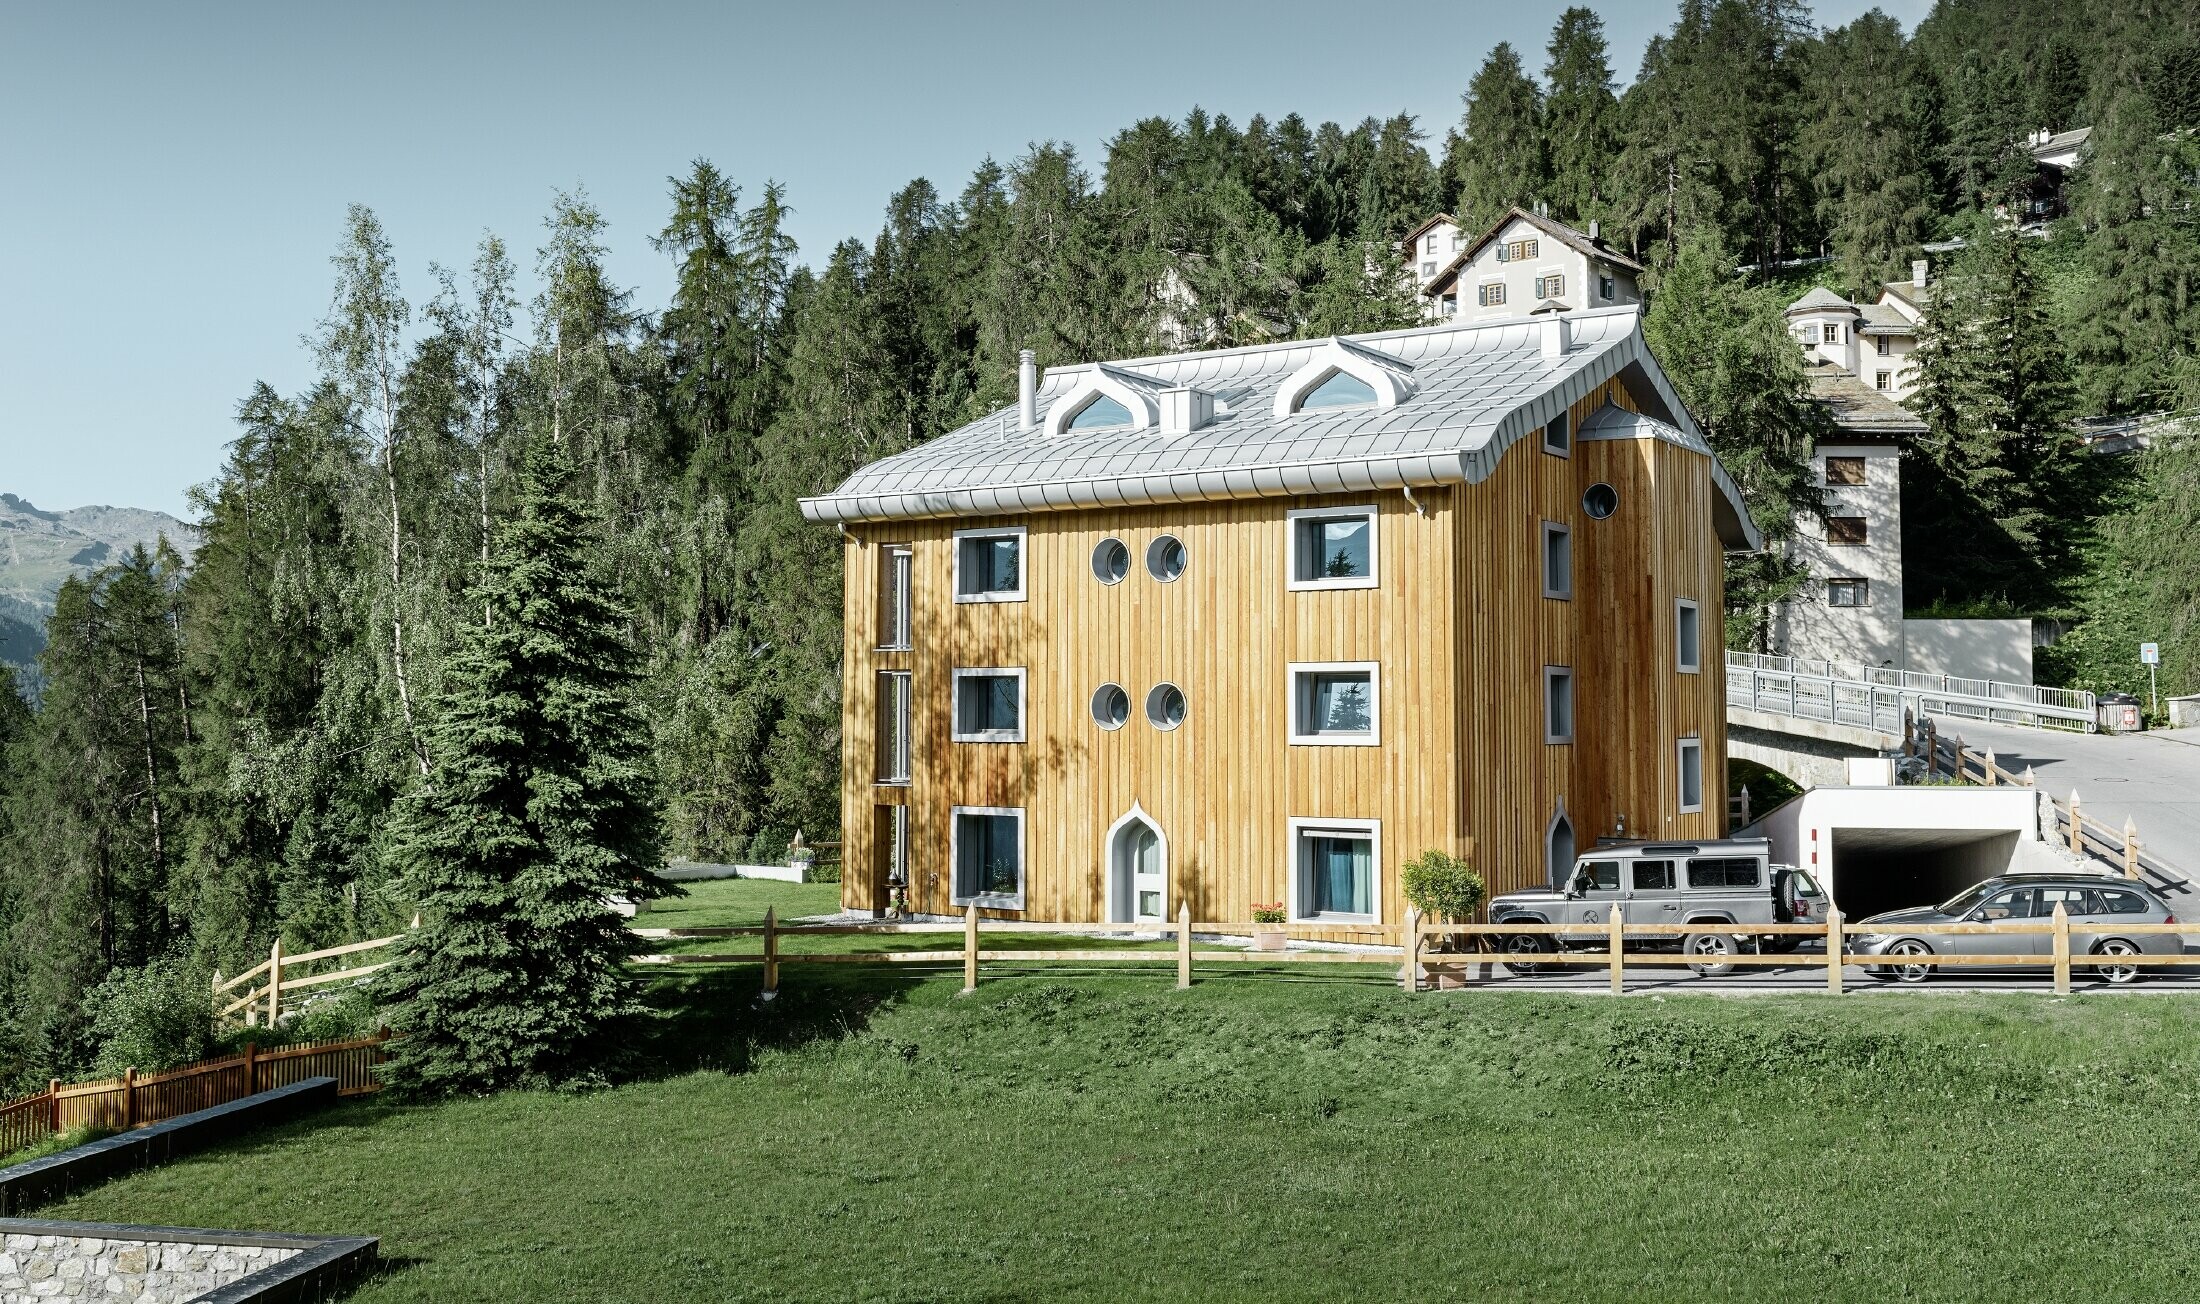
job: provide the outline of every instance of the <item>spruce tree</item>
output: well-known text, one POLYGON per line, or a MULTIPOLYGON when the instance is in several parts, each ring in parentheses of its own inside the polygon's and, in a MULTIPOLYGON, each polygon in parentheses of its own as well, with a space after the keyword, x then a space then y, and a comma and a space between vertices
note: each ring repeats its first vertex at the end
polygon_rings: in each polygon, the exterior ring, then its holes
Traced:
POLYGON ((1546 68, 1545 135, 1548 143, 1550 175, 1549 198, 1556 215, 1578 224, 1609 217, 1607 206, 1612 197, 1613 163, 1618 147, 1616 123, 1619 111, 1601 18, 1593 10, 1575 5, 1562 13, 1550 38, 1546 68))
POLYGON ((1477 233, 1512 206, 1528 207, 1543 196, 1549 180, 1542 120, 1542 92, 1524 70, 1517 54, 1507 41, 1496 44, 1470 83, 1448 186, 1455 197, 1454 213, 1465 230, 1477 233))
POLYGON ((1875 296, 1878 282, 1901 270, 1923 240, 1934 217, 1932 179, 1926 163, 1922 129, 1911 113, 1907 89, 1915 77, 1898 22, 1874 10, 1843 28, 1825 33, 1813 49, 1804 93, 1819 110, 1810 120, 1801 143, 1816 181, 1817 217, 1841 263, 1844 282, 1867 300, 1875 296))
POLYGON ((491 1089, 580 1078, 604 1067, 621 1023, 639 1010, 624 966, 633 940, 606 900, 613 894, 661 895, 657 815, 647 759, 648 734, 634 701, 637 674, 622 609, 586 563, 593 520, 571 491, 571 461, 558 441, 538 437, 526 455, 515 516, 500 528, 490 562, 468 605, 489 611, 488 623, 464 625, 435 717, 430 774, 399 806, 386 854, 422 917, 380 983, 394 1025, 405 1030, 392 1081, 419 1092, 491 1089))

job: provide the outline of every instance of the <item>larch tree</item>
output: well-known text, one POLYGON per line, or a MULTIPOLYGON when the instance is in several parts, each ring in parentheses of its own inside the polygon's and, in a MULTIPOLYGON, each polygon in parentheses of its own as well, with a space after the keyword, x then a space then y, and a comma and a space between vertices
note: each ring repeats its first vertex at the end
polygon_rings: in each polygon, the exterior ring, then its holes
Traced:
POLYGON ((584 560, 596 526, 572 488, 572 462, 558 441, 537 436, 526 453, 514 515, 500 527, 489 566, 472 597, 492 618, 461 630, 433 728, 435 765, 400 805, 386 854, 422 917, 377 984, 407 1036, 400 1045, 392 1081, 421 1093, 491 1089, 588 1077, 616 1058, 615 1032, 639 1007, 623 968, 635 944, 609 897, 659 895, 671 889, 657 876, 659 825, 644 722, 635 703, 637 668, 622 608, 584 560))

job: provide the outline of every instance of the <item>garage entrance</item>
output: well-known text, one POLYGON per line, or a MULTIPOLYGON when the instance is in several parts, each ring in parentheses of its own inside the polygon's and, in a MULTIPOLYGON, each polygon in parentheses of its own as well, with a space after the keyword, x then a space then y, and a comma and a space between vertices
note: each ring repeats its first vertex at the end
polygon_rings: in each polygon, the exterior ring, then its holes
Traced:
POLYGON ((2010 870, 2020 834, 2011 829, 1834 829, 1829 830, 1832 862, 1831 891, 1846 920, 1860 920, 1885 911, 1937 904, 1984 879, 2010 870))

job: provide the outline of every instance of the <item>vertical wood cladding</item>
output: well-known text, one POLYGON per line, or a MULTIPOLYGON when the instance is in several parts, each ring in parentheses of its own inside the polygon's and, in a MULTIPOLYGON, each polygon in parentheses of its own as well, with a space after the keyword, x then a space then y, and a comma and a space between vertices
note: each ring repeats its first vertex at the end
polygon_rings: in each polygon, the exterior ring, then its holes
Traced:
MULTIPOLYGON (((1025 918, 1085 921, 1105 917, 1105 834, 1135 803, 1166 838, 1169 914, 1185 899, 1198 919, 1247 919, 1252 904, 1288 900, 1291 818, 1381 820, 1380 922, 1403 918, 1398 867, 1426 848, 1469 853, 1495 892, 1543 882, 1545 828, 1562 801, 1585 848, 1624 814, 1630 836, 1713 837, 1723 823, 1720 549, 1713 526, 1708 458, 1645 440, 1575 441, 1571 458, 1552 456, 1533 437, 1515 444, 1486 483, 1426 490, 1272 499, 850 526, 847 538, 843 902, 853 909, 881 906, 882 805, 908 804, 911 904, 921 912, 950 913, 949 819, 953 805, 1023 808, 1026 822, 1025 918), (1379 662, 1379 746, 1290 746, 1288 664, 1330 661, 1379 662), (1377 508, 1377 588, 1288 591, 1289 510, 1367 504, 1377 508), (1025 667, 1026 743, 949 742, 952 668, 1025 667), (957 604, 952 593, 954 531, 996 524, 1025 526, 1024 602, 957 604), (915 710, 910 784, 876 785, 877 671, 910 670, 915 710), (890 543, 913 547, 913 649, 879 651, 881 568, 890 543), (1572 745, 1543 742, 1543 667, 1575 667, 1577 721, 1572 745), (1573 529, 1573 599, 1542 597, 1542 522, 1573 529), (1675 741, 1691 731, 1704 737, 1706 811, 1680 815, 1675 741), (1705 647, 1701 674, 1675 674, 1674 597, 1701 601, 1705 647), (1160 731, 1145 718, 1145 695, 1163 681, 1182 688, 1189 710, 1179 729, 1160 731), (1165 532, 1185 543, 1188 568, 1171 584, 1147 574, 1146 548, 1165 532), (1093 551, 1109 537, 1128 544, 1134 563, 1125 581, 1105 586, 1092 573, 1093 551), (1130 722, 1111 732, 1091 719, 1092 694, 1112 681, 1131 696, 1130 722), (1602 480, 1618 490, 1619 511, 1599 522, 1582 512, 1582 490, 1602 480)), ((1574 427, 1608 400, 1634 406, 1617 380, 1573 409, 1574 427)))

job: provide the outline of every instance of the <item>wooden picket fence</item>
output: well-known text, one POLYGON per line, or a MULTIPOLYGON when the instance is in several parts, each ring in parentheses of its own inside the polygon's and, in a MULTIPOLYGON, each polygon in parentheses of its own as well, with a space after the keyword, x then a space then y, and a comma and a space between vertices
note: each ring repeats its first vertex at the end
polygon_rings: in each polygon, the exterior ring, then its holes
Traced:
POLYGON ((217 972, 212 980, 212 998, 216 1022, 240 1016, 245 1026, 276 1025, 286 1000, 295 1005, 299 991, 325 985, 358 980, 387 967, 388 960, 313 974, 293 973, 304 968, 335 957, 356 955, 385 948, 402 939, 400 934, 291 955, 284 952, 279 936, 271 945, 269 958, 237 976, 225 979, 217 972), (245 986, 244 993, 224 1004, 223 995, 245 986))
MULTIPOLYGON (((631 930, 639 936, 664 940, 761 937, 761 953, 682 953, 638 955, 634 963, 649 965, 762 964, 764 997, 777 996, 782 967, 789 964, 962 964, 965 993, 976 989, 982 964, 1175 963, 1178 988, 1189 988, 1197 963, 1395 965, 1402 988, 1415 992, 1451 969, 1483 973, 1507 962, 1504 938, 1529 936, 1603 939, 1601 950, 1569 950, 1520 960, 1540 967, 1605 967, 1613 994, 1624 993, 1627 969, 1722 964, 1738 967, 1822 968, 1829 993, 1843 992, 1845 966, 1890 966, 1889 958, 1849 951, 1847 939, 1855 934, 1836 909, 1822 922, 1778 924, 1628 924, 1618 907, 1605 922, 1573 925, 1427 922, 1411 909, 1402 925, 1288 925, 1292 934, 1347 934, 1357 941, 1373 933, 1392 943, 1379 949, 1328 950, 1196 949, 1196 934, 1252 934, 1267 926, 1244 922, 1194 922, 1187 903, 1175 923, 1067 924, 980 919, 973 906, 959 923, 781 925, 771 909, 761 926, 631 930), (1134 933, 1174 935, 1174 950, 985 948, 980 932, 1098 937, 1134 933), (780 944, 785 937, 957 934, 963 943, 955 949, 785 953, 780 944), (1700 935, 1816 937, 1827 944, 1824 955, 1744 952, 1710 958, 1686 953, 1686 938, 1700 935), (1459 937, 1475 945, 1472 951, 1430 951, 1430 940, 1459 937), (1649 943, 1676 943, 1681 949, 1646 949, 1649 943)), ((2036 967, 2051 971, 2055 993, 2069 993, 2074 970, 2096 967, 2098 959, 2072 956, 2069 919, 2059 904, 2052 919, 2015 922, 1906 925, 1905 936, 2049 936, 2052 944, 2046 953, 1934 954, 1924 962, 1937 968, 2036 967)), ((2197 962, 2181 953, 2116 955, 2114 966, 2165 967, 2197 962)), ((2187 924, 2117 924, 2118 936, 2182 936, 2187 924)))
POLYGON ((118 1132, 152 1124, 316 1077, 335 1077, 340 1097, 368 1094, 381 1089, 374 1072, 384 1061, 390 1032, 386 1028, 368 1038, 307 1043, 262 1051, 249 1043, 241 1053, 142 1077, 128 1068, 121 1077, 69 1084, 54 1079, 45 1090, 0 1105, 0 1155, 11 1153, 55 1134, 94 1127, 118 1132))

